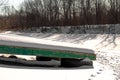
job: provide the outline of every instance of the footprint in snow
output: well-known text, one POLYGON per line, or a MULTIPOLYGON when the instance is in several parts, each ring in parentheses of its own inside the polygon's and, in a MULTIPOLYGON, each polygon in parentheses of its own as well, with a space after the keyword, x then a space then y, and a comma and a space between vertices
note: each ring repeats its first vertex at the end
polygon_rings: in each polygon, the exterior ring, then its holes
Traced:
POLYGON ((97 72, 97 74, 101 74, 101 72, 97 72))
POLYGON ((103 69, 99 69, 99 71, 103 71, 103 69))
POLYGON ((87 80, 91 80, 93 79, 89 79, 87 80))
POLYGON ((92 77, 96 77, 97 76, 93 74, 89 75, 92 77))

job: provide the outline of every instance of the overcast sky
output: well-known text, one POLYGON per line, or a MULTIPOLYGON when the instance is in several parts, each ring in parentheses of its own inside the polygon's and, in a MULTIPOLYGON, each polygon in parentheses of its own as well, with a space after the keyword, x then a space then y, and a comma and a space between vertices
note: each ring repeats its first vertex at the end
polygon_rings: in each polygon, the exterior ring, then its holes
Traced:
POLYGON ((25 0, 8 0, 9 5, 12 5, 16 7, 14 8, 18 8, 19 4, 23 2, 25 0))

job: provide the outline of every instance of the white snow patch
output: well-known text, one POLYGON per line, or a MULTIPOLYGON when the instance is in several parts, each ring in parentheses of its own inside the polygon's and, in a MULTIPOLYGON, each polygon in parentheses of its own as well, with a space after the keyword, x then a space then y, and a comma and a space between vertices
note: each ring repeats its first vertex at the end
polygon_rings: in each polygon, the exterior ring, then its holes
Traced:
POLYGON ((90 68, 89 70, 89 66, 87 69, 87 66, 83 66, 79 68, 74 69, 76 68, 71 69, 73 68, 66 69, 68 68, 65 68, 41 68, 37 69, 39 68, 29 69, 18 69, 17 67, 15 68, 10 68, 0 67, 0 79, 3 80, 41 80, 39 79, 44 80, 49 80, 47 79, 52 80, 115 80, 116 77, 113 74, 115 73, 111 70, 108 70, 107 68, 100 64, 95 61, 94 62, 94 68, 90 68))

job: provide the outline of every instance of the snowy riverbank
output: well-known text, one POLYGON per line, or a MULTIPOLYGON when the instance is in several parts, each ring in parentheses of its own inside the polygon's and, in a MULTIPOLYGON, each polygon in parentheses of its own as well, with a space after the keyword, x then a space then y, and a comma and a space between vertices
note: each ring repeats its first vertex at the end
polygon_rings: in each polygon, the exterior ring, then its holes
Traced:
POLYGON ((19 35, 24 37, 24 36, 28 37, 32 37, 38 39, 53 41, 62 42, 67 44, 71 43, 69 44, 77 44, 77 46, 79 46, 81 48, 85 48, 92 49, 96 51, 107 50, 120 50, 120 40, 119 42, 120 38, 120 34, 61 34, 45 33, 34 33, 22 32, 18 32, 8 31, 0 34, 3 34, 8 35, 13 36, 11 35, 15 36, 19 35))
MULTIPOLYGON (((119 80, 120 79, 119 75, 120 77, 120 40, 119 42, 120 38, 120 35, 118 34, 61 34, 45 33, 47 34, 39 33, 27 33, 15 32, 7 31, 9 32, 1 33, 2 34, 7 35, 11 35, 11 36, 13 35, 17 37, 17 35, 25 36, 29 37, 33 37, 38 39, 54 41, 63 42, 67 44, 71 43, 76 45, 76 44, 82 48, 88 48, 93 50, 96 51, 97 59, 94 63, 94 69, 92 69, 92 72, 94 73, 90 73, 86 74, 86 75, 90 75, 85 79, 83 77, 83 80, 119 80)), ((76 75, 77 75, 81 72, 77 72, 76 75)), ((70 79, 70 77, 69 80, 71 80, 74 78, 70 79)), ((78 80, 82 78, 80 78, 78 79, 75 80, 78 80)), ((69 79, 64 79, 64 80, 68 80, 69 79)), ((87 71, 89 72, 89 70, 87 71)), ((78 76, 76 77, 78 78, 78 76)), ((84 70, 83 71, 84 73, 84 70)))

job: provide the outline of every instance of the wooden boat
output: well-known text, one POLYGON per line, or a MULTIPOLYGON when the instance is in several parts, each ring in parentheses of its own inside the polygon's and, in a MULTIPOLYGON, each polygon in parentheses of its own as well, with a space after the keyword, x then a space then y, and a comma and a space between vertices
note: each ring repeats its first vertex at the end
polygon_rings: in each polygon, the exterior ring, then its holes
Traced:
POLYGON ((0 38, 0 53, 2 54, 6 53, 4 54, 9 54, 24 55, 29 55, 40 56, 44 57, 59 58, 64 59, 62 58, 66 59, 64 58, 69 59, 81 59, 88 58, 92 60, 95 60, 96 58, 96 56, 93 50, 89 49, 79 48, 79 46, 73 45, 74 46, 69 46, 69 44, 66 45, 64 42, 58 42, 46 40, 42 40, 34 38, 15 35, 2 35, 1 33, 0 38))

